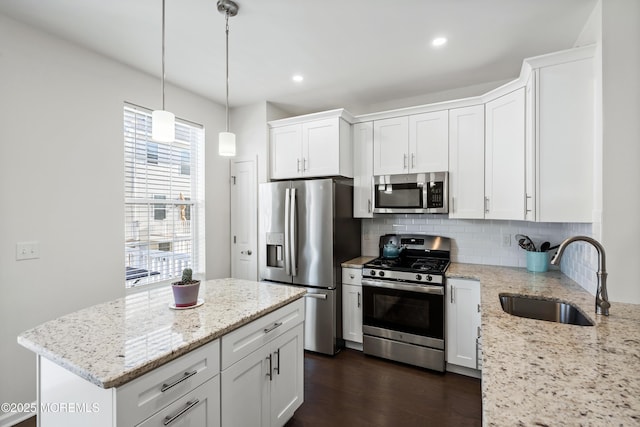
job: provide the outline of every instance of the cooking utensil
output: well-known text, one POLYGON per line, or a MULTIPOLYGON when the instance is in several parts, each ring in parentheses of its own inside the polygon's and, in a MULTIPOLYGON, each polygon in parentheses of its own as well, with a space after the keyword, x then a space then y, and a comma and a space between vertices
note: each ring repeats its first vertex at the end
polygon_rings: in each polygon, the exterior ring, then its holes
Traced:
POLYGON ((550 246, 550 242, 546 241, 542 243, 540 247, 540 252, 547 252, 549 250, 550 246))
POLYGON ((517 240, 518 238, 521 240, 518 240, 520 247, 528 251, 537 251, 537 249, 535 245, 531 239, 528 236, 520 234, 516 234, 515 237, 517 240))
POLYGON ((559 248, 560 245, 555 245, 555 246, 548 248, 547 251, 549 251, 559 248))
POLYGON ((401 255, 400 254, 404 248, 404 246, 399 246, 391 242, 387 243, 383 246, 383 254, 382 254, 384 258, 391 259, 397 258, 401 255))

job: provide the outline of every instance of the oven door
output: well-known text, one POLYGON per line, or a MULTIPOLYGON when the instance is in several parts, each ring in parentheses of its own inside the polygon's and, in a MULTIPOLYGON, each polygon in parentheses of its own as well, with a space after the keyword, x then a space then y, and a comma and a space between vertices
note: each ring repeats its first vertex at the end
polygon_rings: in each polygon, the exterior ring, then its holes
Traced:
POLYGON ((363 279, 363 330, 379 336, 382 331, 393 331, 401 333, 404 339, 408 341, 419 340, 416 344, 428 345, 438 348, 444 348, 444 286, 420 285, 413 285, 402 282, 385 281, 372 279, 363 279))

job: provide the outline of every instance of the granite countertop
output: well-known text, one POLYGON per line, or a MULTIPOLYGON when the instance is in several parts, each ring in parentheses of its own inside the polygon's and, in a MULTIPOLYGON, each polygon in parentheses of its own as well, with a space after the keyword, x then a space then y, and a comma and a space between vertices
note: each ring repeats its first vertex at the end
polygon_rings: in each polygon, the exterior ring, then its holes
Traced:
POLYGON ((452 263, 446 277, 472 278, 481 280, 481 290, 483 359, 482 366, 483 426, 565 425, 640 425, 640 305, 612 302, 609 317, 595 314, 595 297, 559 271, 532 274, 524 269, 452 263), (595 323, 594 327, 569 325, 517 317, 502 311, 498 296, 501 292, 532 295, 567 301, 575 304, 595 323))
POLYGON ((363 264, 364 264, 376 258, 377 257, 371 256, 362 256, 343 262, 340 267, 347 268, 362 268, 363 264))
POLYGON ((168 307, 174 301, 170 286, 134 293, 119 299, 87 308, 50 321, 24 332, 18 336, 18 343, 89 381, 103 388, 117 387, 147 372, 289 303, 303 296, 306 291, 302 288, 234 279, 202 281, 199 296, 205 300, 204 304, 196 308, 184 310, 173 310, 168 307))

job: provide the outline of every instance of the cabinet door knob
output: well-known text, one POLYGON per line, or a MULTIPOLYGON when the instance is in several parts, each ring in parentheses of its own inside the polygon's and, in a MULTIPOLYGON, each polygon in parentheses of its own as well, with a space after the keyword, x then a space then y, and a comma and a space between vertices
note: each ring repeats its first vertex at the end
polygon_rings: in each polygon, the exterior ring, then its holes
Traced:
POLYGON ((252 251, 250 250, 246 250, 248 251, 241 251, 241 254, 245 255, 244 254, 251 256, 249 255, 252 255, 252 251))

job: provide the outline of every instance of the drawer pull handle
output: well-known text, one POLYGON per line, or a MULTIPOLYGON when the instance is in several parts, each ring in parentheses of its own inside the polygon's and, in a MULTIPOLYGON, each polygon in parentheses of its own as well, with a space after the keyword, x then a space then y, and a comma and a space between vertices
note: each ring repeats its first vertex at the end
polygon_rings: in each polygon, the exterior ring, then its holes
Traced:
POLYGON ((187 402, 185 407, 179 412, 175 415, 173 416, 169 416, 165 417, 163 424, 166 426, 168 425, 184 414, 192 408, 199 403, 199 399, 195 399, 195 400, 187 402))
POLYGON ((265 334, 270 332, 282 325, 282 322, 279 322, 275 323, 270 327, 263 330, 265 334))
POLYGON ((189 378, 195 375, 199 371, 195 370, 190 372, 185 372, 181 378, 177 380, 170 384, 163 384, 160 392, 164 392, 184 381, 189 378))

